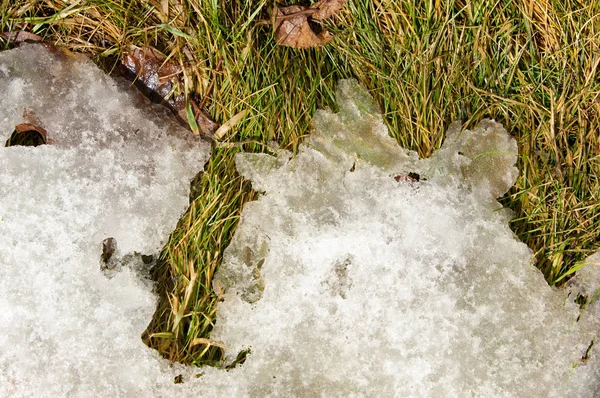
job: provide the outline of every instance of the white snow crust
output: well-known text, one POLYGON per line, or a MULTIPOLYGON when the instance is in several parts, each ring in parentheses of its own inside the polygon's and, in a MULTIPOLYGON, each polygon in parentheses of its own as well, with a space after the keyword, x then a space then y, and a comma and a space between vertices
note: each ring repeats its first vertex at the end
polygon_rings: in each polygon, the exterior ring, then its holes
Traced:
POLYGON ((574 299, 580 294, 592 296, 599 285, 599 258, 593 257, 568 292, 550 288, 531 263, 531 253, 508 229, 509 214, 495 200, 515 182, 516 143, 497 122, 484 121, 471 132, 452 124, 442 148, 430 159, 420 159, 391 140, 371 97, 353 81, 341 81, 338 90, 339 114, 320 110, 315 118, 315 132, 297 155, 239 154, 237 168, 265 195, 245 206, 241 221, 213 286, 223 296, 212 338, 227 345, 227 364, 242 350, 252 348, 244 364, 231 369, 172 367, 139 339, 154 312, 155 300, 138 258, 108 277, 100 270, 101 241, 114 236, 121 256, 135 253, 156 254, 186 206, 189 181, 208 157, 209 147, 191 138, 162 114, 83 59, 52 53, 39 46, 26 45, 0 54, 0 139, 5 141, 16 124, 34 116, 50 134, 52 146, 0 148, 0 396, 14 397, 270 397, 468 397, 592 397, 600 392, 597 348, 588 349, 598 330, 600 316, 597 301, 581 312, 574 299), (176 374, 184 374, 182 385, 172 383, 176 374))
POLYGON ((238 169, 265 195, 245 207, 241 222, 216 279, 216 289, 225 291, 212 338, 228 344, 231 361, 238 351, 251 346, 252 353, 239 371, 247 375, 246 391, 250 396, 489 397, 591 397, 599 395, 599 370, 596 346, 588 348, 597 335, 600 318, 597 303, 588 305, 577 323, 580 309, 573 301, 579 293, 592 296, 599 285, 598 264, 590 260, 585 282, 570 292, 550 288, 533 264, 530 250, 516 238, 507 225, 512 215, 495 200, 513 185, 518 175, 516 143, 498 123, 485 119, 472 131, 451 125, 443 145, 430 159, 419 160, 416 154, 399 147, 389 136, 380 115, 368 93, 351 80, 338 83, 339 114, 319 110, 315 118, 315 132, 293 160, 287 151, 273 157, 263 154, 239 154, 237 159, 238 169))
MULTIPOLYGON (((148 255, 157 254, 187 207, 190 181, 208 159, 211 146, 194 137, 165 114, 160 107, 151 105, 125 82, 118 82, 107 76, 86 59, 49 50, 39 45, 25 45, 0 54, 0 241, 0 397, 73 397, 154 395, 156 382, 165 376, 160 370, 169 366, 139 338, 150 321, 156 305, 151 283, 142 276, 143 264, 139 256, 109 279, 100 270, 102 240, 115 237, 121 255, 138 253, 148 255), (16 146, 5 148, 4 144, 18 123, 34 123, 46 129, 52 144, 35 147, 16 146)), ((173 384, 171 376, 162 383, 173 384)))

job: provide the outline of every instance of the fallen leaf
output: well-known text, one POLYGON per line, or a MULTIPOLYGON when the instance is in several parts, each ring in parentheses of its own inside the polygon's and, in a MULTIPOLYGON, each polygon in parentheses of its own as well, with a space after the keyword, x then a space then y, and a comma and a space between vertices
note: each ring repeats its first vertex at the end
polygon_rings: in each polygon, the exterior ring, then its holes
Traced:
POLYGON ((322 0, 309 7, 296 5, 276 8, 276 17, 274 23, 274 34, 277 44, 298 48, 308 48, 325 45, 332 40, 333 35, 324 28, 318 33, 312 28, 310 22, 313 20, 321 20, 329 18, 341 9, 347 0, 322 0))
POLYGON ((326 19, 333 15, 342 9, 347 0, 321 0, 309 7, 318 11, 312 14, 312 18, 316 20, 321 20, 326 19))
POLYGON ((122 58, 122 65, 126 75, 136 82, 136 86, 142 90, 152 101, 165 105, 183 122, 189 124, 195 134, 211 136, 219 126, 199 107, 192 100, 186 101, 185 95, 176 93, 178 87, 183 87, 183 71, 181 66, 168 61, 165 56, 155 49, 147 47, 143 48, 134 47, 122 58))
POLYGON ((196 115, 196 121, 199 129, 204 135, 212 136, 217 129, 219 128, 219 124, 213 121, 203 110, 199 109, 196 115))
MULTIPOLYGON (((197 106, 194 101, 190 101, 189 104, 191 111, 193 114, 195 119, 198 132, 203 135, 212 136, 217 129, 219 128, 219 124, 213 121, 208 114, 197 106)), ((184 97, 180 96, 175 101, 177 105, 175 109, 178 109, 177 114, 178 118, 182 120, 188 121, 188 109, 184 97)))
POLYGON ((395 181, 400 182, 400 181, 405 182, 419 182, 420 180, 420 175, 416 173, 412 172, 411 172, 407 174, 399 174, 395 176, 394 177, 395 181))
POLYGON ((107 264, 116 251, 117 245, 116 239, 111 237, 107 238, 102 241, 102 252, 101 259, 103 263, 107 264))
POLYGON ((134 79, 147 95, 158 97, 151 99, 162 101, 168 98, 169 95, 178 81, 181 70, 180 66, 166 61, 166 57, 154 48, 138 48, 134 47, 123 57, 122 64, 128 74, 134 79))
POLYGON ((6 142, 5 147, 16 146, 37 146, 46 144, 48 142, 46 130, 38 126, 28 123, 24 123, 16 126, 10 137, 6 142))
POLYGON ((44 41, 42 37, 36 34, 30 32, 24 31, 18 31, 14 32, 3 32, 0 36, 7 40, 9 44, 11 43, 34 42, 44 41))

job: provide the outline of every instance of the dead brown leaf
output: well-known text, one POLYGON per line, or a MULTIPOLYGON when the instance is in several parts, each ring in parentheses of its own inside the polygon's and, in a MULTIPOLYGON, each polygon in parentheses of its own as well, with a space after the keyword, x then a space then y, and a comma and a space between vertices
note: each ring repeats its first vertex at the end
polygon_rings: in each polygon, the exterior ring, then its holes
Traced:
POLYGON ((112 258, 116 251, 117 245, 116 239, 112 237, 111 237, 104 239, 102 242, 102 252, 101 259, 103 263, 107 264, 111 258, 112 258))
POLYGON ((325 29, 316 32, 311 25, 312 20, 321 20, 329 18, 341 9, 347 0, 321 0, 309 7, 297 5, 276 8, 277 13, 274 24, 275 39, 278 44, 298 48, 308 48, 325 45, 332 40, 333 35, 325 29))
POLYGON ((16 31, 14 32, 3 32, 0 36, 7 40, 9 44, 15 43, 30 42, 36 42, 43 41, 42 37, 36 34, 30 32, 24 31, 16 31))
POLYGON ((326 19, 330 17, 342 9, 347 0, 322 0, 309 7, 317 11, 313 15, 312 13, 312 18, 316 20, 321 20, 326 19))
MULTIPOLYGON (((203 110, 192 100, 190 104, 195 117, 199 132, 203 135, 212 136, 215 132, 220 126, 219 124, 213 121, 207 113, 203 110)), ((186 107, 185 100, 184 96, 179 96, 176 101, 178 110, 176 115, 182 120, 187 121, 186 107)))
POLYGON ((135 79, 139 86, 154 100, 162 101, 168 99, 169 95, 180 78, 181 67, 170 62, 166 62, 166 57, 155 49, 147 47, 143 48, 134 47, 122 58, 122 64, 130 76, 135 79))
POLYGON ((23 123, 16 126, 15 129, 6 143, 4 147, 17 146, 37 146, 47 144, 48 140, 47 135, 47 131, 41 127, 28 123, 23 123))
MULTIPOLYGON (((149 47, 141 48, 133 47, 122 59, 122 65, 125 72, 148 97, 155 102, 161 103, 169 108, 181 122, 188 123, 185 95, 176 93, 176 88, 183 88, 183 71, 181 66, 168 61, 164 55, 157 50, 149 47)), ((211 136, 220 126, 211 119, 202 108, 204 104, 197 106, 194 101, 190 100, 200 134, 211 136)))
POLYGON ((400 182, 419 182, 420 180, 420 175, 416 173, 412 172, 411 172, 407 174, 399 174, 395 176, 394 177, 395 181, 400 182))

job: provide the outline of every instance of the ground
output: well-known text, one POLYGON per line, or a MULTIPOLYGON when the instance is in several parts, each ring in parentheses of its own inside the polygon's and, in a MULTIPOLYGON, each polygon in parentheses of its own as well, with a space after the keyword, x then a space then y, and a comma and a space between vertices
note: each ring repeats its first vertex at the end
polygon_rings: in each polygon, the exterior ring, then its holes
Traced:
POLYGON ((600 60, 600 1, 517 0, 501 2, 450 0, 411 1, 349 0, 340 13, 323 23, 335 38, 323 47, 303 50, 276 45, 270 19, 275 1, 154 0, 130 2, 111 0, 63 1, 3 0, 0 17, 3 31, 30 30, 60 47, 88 54, 105 70, 116 73, 121 58, 134 46, 155 48, 183 67, 182 92, 199 101, 205 97, 206 114, 221 124, 247 109, 245 118, 216 143, 212 158, 194 184, 194 199, 164 249, 162 263, 155 271, 162 301, 143 339, 169 359, 197 365, 220 359, 220 348, 206 344, 191 344, 195 338, 209 337, 217 299, 211 288, 212 277, 235 229, 243 204, 257 196, 235 170, 232 158, 237 151, 264 151, 268 142, 294 151, 311 129, 310 121, 316 109, 329 106, 335 109, 334 92, 337 79, 353 77, 368 88, 380 106, 391 134, 400 144, 426 157, 441 145, 448 125, 459 118, 470 128, 485 117, 498 119, 518 141, 520 178, 501 202, 517 214, 510 227, 534 251, 538 266, 552 285, 564 282, 583 259, 600 247, 600 81, 597 71, 600 60), (187 288, 195 272, 202 275, 191 289, 187 288))

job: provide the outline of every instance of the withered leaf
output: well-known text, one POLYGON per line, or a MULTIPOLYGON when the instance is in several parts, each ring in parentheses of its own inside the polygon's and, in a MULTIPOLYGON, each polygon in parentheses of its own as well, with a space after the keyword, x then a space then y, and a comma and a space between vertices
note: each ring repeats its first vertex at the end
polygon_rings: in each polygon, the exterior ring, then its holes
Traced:
POLYGON ((44 41, 42 37, 36 34, 30 32, 24 31, 16 31, 12 32, 3 32, 0 36, 7 40, 9 44, 11 43, 34 42, 44 41))
POLYGON ((398 182, 419 182, 420 180, 420 175, 417 173, 411 172, 407 174, 399 174, 393 177, 398 182))
POLYGON ((156 101, 162 101, 168 97, 180 77, 181 67, 170 62, 166 62, 166 57, 157 50, 149 47, 143 48, 132 47, 132 49, 123 57, 122 64, 129 76, 135 80, 139 88, 156 101))
POLYGON ((275 39, 278 44, 298 48, 308 48, 325 45, 332 40, 333 35, 324 28, 318 33, 312 28, 310 22, 313 20, 322 20, 330 17, 339 11, 343 6, 347 0, 322 0, 309 7, 297 5, 276 8, 277 12, 274 24, 275 39))
POLYGON ((317 34, 313 31, 308 22, 308 15, 301 12, 308 10, 303 6, 290 6, 277 9, 277 18, 275 24, 275 38, 278 44, 298 48, 309 48, 326 44, 333 38, 328 31, 324 30, 317 34), (291 18, 283 19, 284 16, 291 16, 291 18))
POLYGON ((310 5, 310 9, 314 9, 317 11, 311 17, 316 20, 321 20, 326 19, 333 15, 342 9, 347 0, 321 0, 311 6, 310 5))
POLYGON ((16 126, 14 131, 6 142, 5 147, 16 146, 37 146, 46 144, 48 142, 46 130, 38 126, 28 123, 24 123, 16 126))
MULTIPOLYGON (((170 109, 182 123, 187 123, 186 106, 185 97, 182 93, 184 84, 182 67, 166 60, 165 56, 157 50, 149 47, 141 48, 134 47, 122 58, 122 66, 127 76, 135 82, 137 87, 149 97, 154 102, 161 103, 170 109)), ((219 126, 206 113, 191 101, 198 128, 200 134, 211 136, 219 126)))
MULTIPOLYGON (((203 110, 199 108, 194 101, 190 101, 190 102, 200 134, 210 136, 218 129, 220 125, 212 120, 208 114, 203 110)), ((175 109, 177 110, 176 115, 181 120, 187 121, 186 108, 186 103, 183 94, 174 99, 175 109)))
POLYGON ((215 132, 220 126, 220 125, 212 120, 204 111, 200 109, 196 115, 196 121, 200 131, 205 135, 212 136, 215 132))
POLYGON ((117 243, 115 238, 110 237, 105 239, 102 242, 102 252, 101 259, 103 263, 107 264, 111 258, 112 258, 116 251, 117 247, 117 243))

